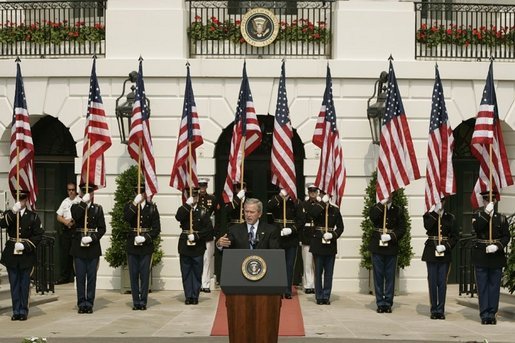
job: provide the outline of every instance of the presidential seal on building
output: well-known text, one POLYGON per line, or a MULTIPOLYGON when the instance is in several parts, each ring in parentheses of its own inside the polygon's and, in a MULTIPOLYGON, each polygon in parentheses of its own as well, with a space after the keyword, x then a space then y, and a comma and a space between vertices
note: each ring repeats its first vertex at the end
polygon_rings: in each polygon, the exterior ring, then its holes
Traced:
POLYGON ((270 10, 262 8, 256 8, 249 11, 243 15, 240 29, 243 37, 248 44, 257 47, 264 47, 274 42, 277 37, 279 30, 279 20, 270 10))
POLYGON ((267 271, 267 266, 265 260, 259 256, 252 255, 245 258, 242 263, 242 272, 245 278, 251 281, 257 281, 263 278, 267 271))

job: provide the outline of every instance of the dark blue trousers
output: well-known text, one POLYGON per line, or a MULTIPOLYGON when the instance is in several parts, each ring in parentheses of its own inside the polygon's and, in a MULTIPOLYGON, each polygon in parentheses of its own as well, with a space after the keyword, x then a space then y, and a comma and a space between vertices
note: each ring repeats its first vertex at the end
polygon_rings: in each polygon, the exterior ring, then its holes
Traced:
POLYGON ((96 287, 97 271, 99 263, 99 258, 84 258, 74 257, 74 264, 76 277, 77 299, 77 307, 88 307, 92 308, 94 304, 96 287))
POLYGON ((128 264, 131 286, 131 293, 134 306, 146 306, 148 297, 151 260, 151 254, 141 255, 132 254, 128 254, 128 264))
POLYGON ((28 315, 28 301, 29 295, 30 277, 30 273, 32 268, 23 269, 16 267, 7 267, 8 277, 9 279, 11 296, 13 312, 14 315, 28 315))
POLYGON ((397 255, 390 255, 372 254, 373 273, 374 279, 374 284, 376 299, 376 303, 378 307, 385 306, 391 307, 393 304, 395 281, 395 275, 397 260, 397 255))
POLYGON ((450 263, 442 262, 426 262, 427 267, 429 292, 431 307, 431 314, 445 314, 445 307, 447 284, 447 277, 449 269, 450 263))
POLYGON ((494 319, 498 309, 499 303, 502 272, 502 268, 486 268, 488 267, 475 266, 476 282, 478 295, 480 315, 481 319, 494 319))
POLYGON ((316 300, 329 300, 330 298, 332 288, 333 276, 335 261, 335 255, 321 255, 313 254, 315 262, 315 294, 316 300))
POLYGON ((201 281, 203 266, 203 255, 191 257, 191 256, 180 255, 180 266, 181 270, 183 287, 186 300, 187 299, 198 299, 200 291, 201 285, 201 281))
POLYGON ((295 246, 289 247, 284 249, 285 253, 286 262, 287 280, 287 285, 285 293, 285 295, 291 295, 292 293, 292 288, 293 276, 296 259, 298 246, 296 244, 295 246))

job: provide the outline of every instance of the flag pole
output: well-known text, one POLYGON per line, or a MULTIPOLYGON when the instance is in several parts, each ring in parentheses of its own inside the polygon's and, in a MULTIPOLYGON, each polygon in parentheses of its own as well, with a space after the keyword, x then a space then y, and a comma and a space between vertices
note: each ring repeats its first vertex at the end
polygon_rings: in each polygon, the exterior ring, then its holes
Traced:
POLYGON ((283 197, 283 228, 287 227, 286 226, 286 197, 283 197))
MULTIPOLYGON (((20 193, 20 186, 19 177, 20 171, 19 150, 19 146, 17 146, 17 160, 16 164, 17 176, 16 199, 16 203, 20 202, 19 201, 20 193)), ((19 225, 20 219, 20 215, 19 210, 16 214, 16 243, 20 243, 20 230, 19 225)), ((15 248, 14 253, 15 254, 20 254, 23 252, 19 251, 17 252, 15 248)))
MULTIPOLYGON (((137 186, 138 194, 141 194, 141 165, 142 145, 142 140, 140 137, 139 141, 138 152, 138 165, 137 182, 137 186)), ((136 232, 138 237, 139 236, 141 232, 140 224, 141 218, 140 220, 141 212, 141 208, 140 204, 137 204, 137 224, 136 228, 137 232, 136 232)))
MULTIPOLYGON (((192 183, 192 161, 191 146, 191 142, 192 141, 188 140, 188 170, 189 168, 188 174, 189 182, 188 180, 189 190, 189 196, 193 197, 192 196, 192 188, 193 190, 192 183)), ((189 213, 189 234, 193 234, 193 207, 191 207, 189 213)), ((188 246, 192 246, 196 245, 196 241, 189 241, 189 239, 188 238, 187 243, 188 246)))
MULTIPOLYGON (((489 144, 489 183, 490 187, 489 192, 489 202, 492 203, 493 197, 493 188, 492 181, 493 183, 492 166, 493 162, 492 161, 492 147, 493 141, 492 144, 489 144)), ((492 221, 493 217, 491 216, 490 215, 489 222, 489 240, 491 244, 492 242, 492 221)))
MULTIPOLYGON (((85 187, 86 194, 89 194, 89 185, 90 163, 90 155, 91 143, 90 134, 89 136, 90 130, 88 126, 88 131, 87 138, 88 140, 87 155, 88 153, 86 163, 87 163, 86 170, 86 180, 85 187)), ((88 211, 88 207, 86 206, 84 218, 83 236, 87 236, 88 230, 87 225, 88 211)), ((81 240, 81 246, 87 247, 90 244, 83 244, 81 240)))
MULTIPOLYGON (((242 160, 241 164, 240 181, 240 190, 243 190, 244 176, 244 168, 245 154, 246 136, 243 136, 242 138, 243 142, 242 147, 242 160)), ((242 222, 243 220, 243 203, 240 203, 240 214, 239 221, 242 222)))

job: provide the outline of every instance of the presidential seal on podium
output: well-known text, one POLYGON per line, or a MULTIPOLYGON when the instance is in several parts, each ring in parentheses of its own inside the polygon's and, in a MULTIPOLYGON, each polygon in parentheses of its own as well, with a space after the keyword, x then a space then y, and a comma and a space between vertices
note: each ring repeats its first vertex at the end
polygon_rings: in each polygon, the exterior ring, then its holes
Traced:
POLYGON ((265 261, 261 256, 252 255, 245 258, 242 263, 242 272, 244 276, 247 280, 254 281, 258 281, 264 277, 267 271, 267 266, 265 261))

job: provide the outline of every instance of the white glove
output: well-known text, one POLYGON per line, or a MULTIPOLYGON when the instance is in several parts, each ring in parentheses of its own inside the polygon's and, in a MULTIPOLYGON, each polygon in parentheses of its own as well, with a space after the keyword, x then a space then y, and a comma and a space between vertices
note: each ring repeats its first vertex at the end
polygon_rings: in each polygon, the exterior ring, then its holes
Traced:
POLYGON ((329 201, 329 197, 326 193, 322 198, 322 200, 324 203, 328 203, 329 201))
POLYGON ((436 251, 440 253, 446 251, 446 247, 443 245, 437 245, 436 247, 436 251))
POLYGON ((438 203, 434 205, 434 212, 435 212, 439 213, 441 209, 442 208, 441 203, 438 203))
POLYGON ((16 242, 15 245, 15 250, 19 251, 23 251, 24 249, 24 245, 20 242, 16 242))
POLYGON ((285 189, 281 189, 279 195, 280 193, 280 196, 284 198, 288 196, 288 194, 286 190, 285 189))
POLYGON ((317 196, 316 199, 319 203, 321 200, 322 200, 320 196, 317 196))
POLYGON ((485 208, 485 212, 489 215, 492 216, 493 214, 494 207, 494 203, 492 202, 490 202, 490 204, 489 202, 485 208))
POLYGON ((281 231, 281 236, 287 236, 291 234, 292 233, 292 229, 290 228, 283 228, 281 231))
POLYGON ((388 202, 389 198, 386 198, 382 200, 379 202, 383 205, 384 205, 388 202))
POLYGON ((188 234, 188 240, 192 242, 196 239, 195 238, 194 234, 188 234))
POLYGON ((305 197, 305 201, 308 201, 309 200, 309 196, 306 195, 305 197))
POLYGON ((15 214, 19 212, 21 209, 21 204, 20 202, 16 202, 13 206, 12 208, 12 212, 15 214))
POLYGON ((330 240, 334 237, 333 236, 331 233, 327 232, 323 234, 323 238, 326 240, 330 240))
POLYGON ((237 194, 237 196, 240 200, 244 198, 245 194, 245 191, 244 190, 240 190, 237 194))
POLYGON ((83 236, 81 240, 82 244, 88 244, 92 242, 92 238, 89 236, 83 236))
POLYGON ((146 239, 145 238, 144 236, 138 236, 140 235, 136 236, 135 235, 134 240, 136 244, 140 244, 144 243, 146 239))
POLYGON ((82 197, 82 201, 86 203, 89 203, 91 201, 91 197, 89 193, 86 194, 82 197))
POLYGON ((186 201, 186 205, 187 204, 191 206, 194 202, 194 198, 193 197, 189 197, 186 201))
POLYGON ((383 234, 381 235, 381 239, 383 242, 387 242, 391 240, 391 235, 389 234, 383 234))
POLYGON ((137 194, 133 201, 135 203, 133 204, 138 204, 142 202, 143 200, 143 195, 141 194, 137 194))
POLYGON ((494 253, 498 250, 498 246, 494 244, 491 244, 486 247, 486 253, 494 253))

